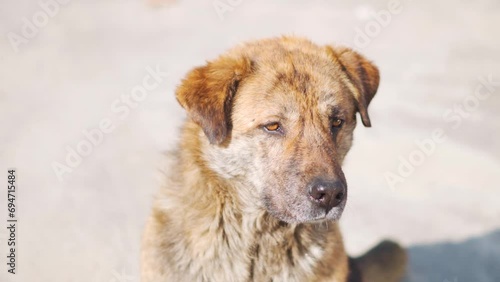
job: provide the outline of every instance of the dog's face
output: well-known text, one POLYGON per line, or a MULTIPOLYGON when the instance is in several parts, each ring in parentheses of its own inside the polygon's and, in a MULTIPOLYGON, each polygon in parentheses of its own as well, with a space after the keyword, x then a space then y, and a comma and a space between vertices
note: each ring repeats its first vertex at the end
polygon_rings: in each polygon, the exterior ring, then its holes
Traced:
POLYGON ((234 50, 227 55, 194 70, 189 74, 177 91, 177 98, 194 122, 201 127, 208 141, 203 151, 208 166, 221 176, 243 184, 238 192, 241 201, 261 206, 278 219, 291 223, 325 220, 335 220, 340 218, 347 199, 347 185, 341 166, 343 160, 351 145, 353 131, 356 124, 356 112, 360 112, 365 125, 370 126, 367 107, 378 86, 379 77, 377 68, 353 50, 317 46, 307 41, 293 38, 282 38, 251 43, 234 50))

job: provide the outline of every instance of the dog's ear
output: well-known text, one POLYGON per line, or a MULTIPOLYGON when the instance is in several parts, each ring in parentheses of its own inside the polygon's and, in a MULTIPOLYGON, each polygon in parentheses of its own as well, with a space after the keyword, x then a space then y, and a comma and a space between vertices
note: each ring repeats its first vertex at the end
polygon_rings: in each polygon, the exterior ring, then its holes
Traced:
POLYGON ((374 64, 358 53, 351 49, 342 47, 340 48, 333 48, 327 45, 327 51, 340 65, 354 89, 351 89, 354 95, 361 118, 364 125, 365 126, 370 128, 371 124, 367 109, 370 102, 376 94, 378 87, 380 78, 378 69, 374 64))
POLYGON ((209 62, 204 66, 191 70, 183 80, 176 92, 176 97, 181 106, 188 112, 188 116, 201 127, 211 144, 221 144, 226 138, 231 128, 231 115, 232 101, 235 94, 241 81, 249 72, 251 68, 251 61, 245 58, 235 59, 237 58, 221 57, 215 61, 209 62))

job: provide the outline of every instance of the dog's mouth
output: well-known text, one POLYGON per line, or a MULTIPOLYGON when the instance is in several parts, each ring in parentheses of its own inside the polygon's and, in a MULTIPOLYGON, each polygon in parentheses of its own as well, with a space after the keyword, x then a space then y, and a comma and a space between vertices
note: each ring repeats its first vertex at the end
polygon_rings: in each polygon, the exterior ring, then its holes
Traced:
POLYGON ((337 206, 329 210, 322 210, 318 211, 312 216, 310 220, 306 220, 305 222, 312 222, 333 221, 339 221, 343 213, 345 204, 346 201, 344 201, 337 206))
POLYGON ((344 202, 342 205, 343 206, 336 207, 327 212, 324 216, 319 219, 321 221, 325 220, 329 220, 336 221, 340 219, 343 213, 344 209, 345 201, 344 202))
POLYGON ((346 202, 345 200, 337 206, 333 208, 327 210, 316 206, 310 206, 306 207, 300 206, 296 207, 290 206, 283 210, 277 210, 272 207, 266 206, 269 213, 274 217, 280 220, 291 224, 308 223, 316 223, 328 221, 339 221, 343 213, 346 202))

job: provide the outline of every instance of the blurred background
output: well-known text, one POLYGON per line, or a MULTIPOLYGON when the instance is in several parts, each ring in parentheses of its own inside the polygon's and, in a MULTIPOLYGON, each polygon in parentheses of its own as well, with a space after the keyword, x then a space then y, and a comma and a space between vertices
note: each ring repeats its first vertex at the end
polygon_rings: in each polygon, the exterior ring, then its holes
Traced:
POLYGON ((0 230, 0 281, 138 281, 140 237, 154 195, 161 183, 162 152, 175 148, 180 125, 186 116, 174 99, 174 89, 186 72, 245 40, 290 34, 306 37, 317 43, 347 45, 364 54, 379 66, 382 78, 379 90, 369 109, 373 128, 356 128, 354 145, 344 165, 350 189, 350 197, 341 224, 347 249, 353 255, 358 255, 384 238, 393 238, 410 249, 410 266, 407 282, 500 282, 500 102, 500 2, 492 0, 466 1, 435 1, 385 0, 366 1, 288 0, 171 0, 40 0, 36 1, 2 1, 0 9, 0 168, 6 183, 8 167, 17 169, 17 275, 7 273, 7 191, 0 192, 2 226, 0 230))

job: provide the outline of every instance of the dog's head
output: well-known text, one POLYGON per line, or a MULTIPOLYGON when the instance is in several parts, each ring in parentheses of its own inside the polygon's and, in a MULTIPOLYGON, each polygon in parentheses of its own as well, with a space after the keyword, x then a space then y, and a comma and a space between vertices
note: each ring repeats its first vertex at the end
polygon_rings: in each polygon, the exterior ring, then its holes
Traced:
POLYGON ((285 37, 250 43, 234 49, 227 54, 190 72, 179 87, 176 94, 178 101, 187 111, 189 116, 204 132, 202 153, 211 169, 223 177, 242 184, 239 193, 242 201, 261 206, 278 219, 291 223, 321 220, 334 220, 340 218, 347 198, 347 187, 341 164, 351 145, 353 132, 356 124, 356 112, 360 113, 363 125, 370 126, 367 108, 378 88, 379 74, 376 66, 354 51, 346 48, 320 47, 306 40, 285 37))

